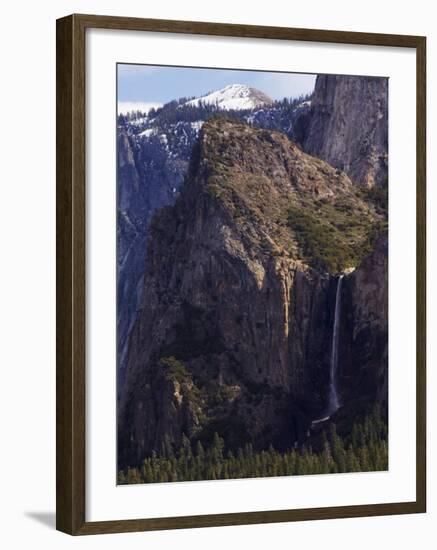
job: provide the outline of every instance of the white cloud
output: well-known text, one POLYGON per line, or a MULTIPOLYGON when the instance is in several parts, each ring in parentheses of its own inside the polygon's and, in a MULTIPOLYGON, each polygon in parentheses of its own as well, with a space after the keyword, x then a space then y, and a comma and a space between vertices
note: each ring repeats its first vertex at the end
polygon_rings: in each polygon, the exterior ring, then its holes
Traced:
POLYGON ((126 114, 133 111, 139 111, 147 113, 150 109, 155 108, 161 107, 163 103, 149 102, 138 102, 122 101, 118 103, 118 114, 126 114))

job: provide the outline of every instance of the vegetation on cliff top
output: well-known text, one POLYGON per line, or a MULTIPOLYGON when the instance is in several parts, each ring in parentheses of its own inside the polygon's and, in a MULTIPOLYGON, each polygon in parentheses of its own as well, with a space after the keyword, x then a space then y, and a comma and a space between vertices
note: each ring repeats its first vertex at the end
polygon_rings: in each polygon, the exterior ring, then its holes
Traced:
POLYGON ((303 261, 312 267, 333 273, 357 266, 364 257, 371 252, 375 239, 387 226, 387 194, 384 189, 362 190, 352 183, 346 175, 323 161, 304 153, 284 135, 277 132, 255 129, 226 117, 217 117, 206 124, 201 138, 203 163, 206 168, 207 178, 206 189, 213 198, 222 202, 233 217, 244 228, 251 226, 260 237, 260 248, 275 255, 284 255, 303 261))
POLYGON ((349 267, 356 267, 364 257, 371 253, 375 240, 387 227, 387 223, 381 220, 373 223, 365 217, 357 215, 345 205, 324 203, 319 204, 323 201, 316 201, 314 205, 306 208, 299 206, 290 207, 288 213, 288 225, 294 232, 303 258, 313 267, 326 270, 331 273, 340 272, 349 267))

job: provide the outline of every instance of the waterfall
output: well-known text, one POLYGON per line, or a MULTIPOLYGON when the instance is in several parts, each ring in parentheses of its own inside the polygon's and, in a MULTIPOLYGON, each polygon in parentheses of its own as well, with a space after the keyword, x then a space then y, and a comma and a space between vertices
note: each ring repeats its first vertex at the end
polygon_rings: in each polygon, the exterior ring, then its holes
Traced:
POLYGON ((328 411, 327 413, 329 416, 335 413, 340 406, 337 383, 338 355, 338 349, 341 313, 341 293, 342 281, 344 276, 343 274, 338 277, 335 302, 334 321, 332 337, 331 359, 330 366, 330 376, 329 399, 328 411))

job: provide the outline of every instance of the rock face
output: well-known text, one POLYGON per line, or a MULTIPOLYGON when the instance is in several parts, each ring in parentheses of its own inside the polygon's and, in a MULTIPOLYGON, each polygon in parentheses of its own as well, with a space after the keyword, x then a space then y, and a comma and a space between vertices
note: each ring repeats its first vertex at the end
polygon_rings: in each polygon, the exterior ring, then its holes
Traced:
POLYGON ((377 399, 385 408, 387 404, 388 391, 388 236, 385 232, 378 240, 373 251, 350 276, 346 277, 345 284, 342 316, 343 320, 340 353, 342 357, 342 366, 341 379, 342 392, 346 400, 365 399, 371 401, 377 399))
MULTIPOLYGON (((120 402, 118 424, 119 466, 133 465, 154 451, 159 452, 166 439, 179 446, 184 433, 192 440, 210 441, 215 431, 224 437, 229 448, 240 447, 250 440, 259 449, 273 443, 277 448, 289 448, 305 438, 310 422, 326 408, 329 382, 329 361, 337 274, 312 267, 308 252, 305 257, 294 226, 288 223, 290 206, 313 213, 317 208, 327 233, 334 231, 325 218, 337 203, 354 215, 355 227, 364 227, 378 215, 359 198, 354 185, 346 175, 322 161, 304 153, 284 135, 221 119, 213 119, 203 126, 197 147, 193 151, 188 177, 174 206, 165 207, 155 214, 150 229, 147 263, 142 292, 142 305, 131 333, 126 378, 120 402)), ((354 307, 344 315, 354 318, 352 334, 348 336, 351 347, 340 352, 346 355, 373 353, 364 337, 372 315, 373 301, 366 305, 372 285, 373 258, 349 276, 348 290, 354 307)), ((355 230, 352 242, 343 241, 344 247, 357 247, 361 234, 355 230)), ((357 397, 351 385, 344 393, 351 399, 357 397)))
POLYGON ((380 78, 327 75, 318 75, 312 100, 311 112, 307 117, 303 144, 305 151, 323 159, 347 173, 354 182, 370 188, 376 185, 386 185, 388 170, 388 79, 380 78))
POLYGON ((296 136, 300 129, 298 122, 309 109, 308 102, 301 103, 279 102, 271 105, 272 100, 257 90, 236 85, 212 94, 209 102, 199 100, 171 102, 138 118, 120 117, 118 129, 118 164, 117 283, 117 344, 118 352, 117 383, 118 393, 122 388, 126 371, 128 339, 136 317, 136 312, 141 304, 149 223, 155 210, 174 203, 187 171, 191 151, 204 121, 225 109, 234 109, 231 114, 257 126, 281 130, 294 137, 294 126, 296 120, 296 136))
POLYGON ((165 205, 172 204, 176 197, 176 191, 182 181, 188 165, 188 160, 167 158, 157 137, 139 147, 134 139, 121 127, 118 133, 118 153, 117 240, 117 307, 118 391, 122 389, 127 355, 128 339, 141 298, 145 264, 145 255, 149 225, 154 211, 165 205))

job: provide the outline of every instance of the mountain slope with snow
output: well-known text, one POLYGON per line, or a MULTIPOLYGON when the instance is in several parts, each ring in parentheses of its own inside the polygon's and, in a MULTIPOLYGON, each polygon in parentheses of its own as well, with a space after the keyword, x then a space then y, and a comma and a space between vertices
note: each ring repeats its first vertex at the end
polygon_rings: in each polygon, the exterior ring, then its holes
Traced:
POLYGON ((222 89, 210 93, 202 97, 193 99, 187 102, 186 105, 199 106, 200 104, 213 105, 223 110, 242 110, 251 109, 265 105, 269 105, 273 104, 273 100, 259 90, 255 88, 240 84, 231 84, 222 89))
POLYGON ((162 107, 163 103, 151 102, 138 102, 124 101, 120 101, 117 106, 118 114, 126 115, 130 113, 140 112, 147 114, 150 110, 155 109, 162 107))
POLYGON ((149 224, 155 211, 174 202, 187 171, 193 146, 196 142, 203 124, 212 117, 225 114, 255 127, 280 131, 299 143, 302 123, 310 108, 309 102, 302 99, 273 101, 260 91, 236 84, 202 97, 187 101, 184 97, 152 109, 131 109, 125 114, 120 112, 118 119, 118 187, 117 262, 118 266, 117 287, 118 307, 117 311, 118 387, 122 387, 126 364, 130 331, 141 299, 142 283, 146 261, 146 253, 149 224))

